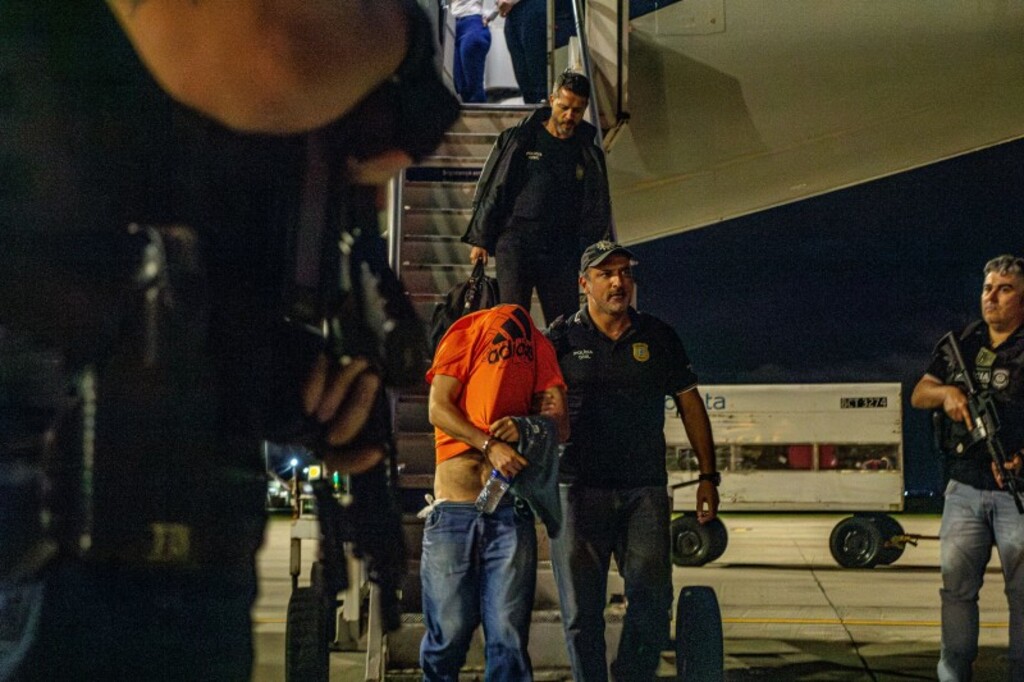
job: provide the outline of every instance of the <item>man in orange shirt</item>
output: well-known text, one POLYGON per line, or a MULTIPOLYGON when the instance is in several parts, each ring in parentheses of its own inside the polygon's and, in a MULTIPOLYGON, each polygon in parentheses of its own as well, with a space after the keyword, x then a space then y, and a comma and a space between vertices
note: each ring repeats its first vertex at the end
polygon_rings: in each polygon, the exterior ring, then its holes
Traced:
MULTIPOLYGON (((510 480, 531 463, 523 456, 524 425, 548 430, 551 445, 568 437, 564 382, 552 347, 521 306, 503 305, 459 318, 442 339, 426 379, 431 383, 428 414, 435 429, 437 462, 434 489, 436 499, 426 513, 421 570, 425 632, 420 658, 425 680, 457 680, 475 628, 483 622, 488 680, 532 680, 532 671, 527 648, 536 572, 536 539, 533 512, 516 494, 507 493, 492 514, 478 510, 475 502, 494 470, 510 480), (538 411, 539 418, 520 419, 538 411)), ((550 453, 548 463, 557 468, 557 455, 550 453)))

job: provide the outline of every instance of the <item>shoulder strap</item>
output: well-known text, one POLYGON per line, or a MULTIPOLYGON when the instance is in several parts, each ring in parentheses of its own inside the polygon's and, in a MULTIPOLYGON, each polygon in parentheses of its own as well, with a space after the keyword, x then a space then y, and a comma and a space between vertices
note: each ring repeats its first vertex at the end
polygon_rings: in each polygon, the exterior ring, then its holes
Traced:
POLYGON ((981 318, 977 320, 975 320, 966 326, 961 332, 959 336, 959 340, 963 340, 974 334, 984 322, 981 318))

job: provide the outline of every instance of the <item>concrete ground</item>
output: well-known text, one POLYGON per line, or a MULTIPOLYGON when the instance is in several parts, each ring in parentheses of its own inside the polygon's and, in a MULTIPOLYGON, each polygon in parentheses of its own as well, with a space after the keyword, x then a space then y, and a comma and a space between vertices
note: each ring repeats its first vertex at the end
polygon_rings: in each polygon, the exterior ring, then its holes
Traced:
MULTIPOLYGON (((868 570, 841 569, 832 559, 827 545, 832 526, 845 515, 765 514, 732 514, 722 517, 729 531, 729 546, 720 560, 700 568, 674 568, 676 590, 685 585, 708 585, 715 589, 722 611, 726 680, 835 681, 855 680, 894 681, 934 679, 940 639, 938 541, 921 540, 892 565, 868 570)), ((284 636, 287 601, 291 586, 288 568, 290 519, 277 516, 269 526, 267 542, 260 556, 261 593, 254 612, 257 655, 256 682, 284 681, 284 636)), ((975 677, 977 682, 1005 679, 1007 615, 997 557, 993 557, 981 597, 981 651, 975 677)), ((365 653, 348 652, 331 654, 331 682, 355 682, 363 679, 365 653)), ((938 515, 896 515, 908 534, 938 535, 938 515)), ((661 672, 672 673, 673 661, 666 655, 661 672)), ((304 542, 304 561, 309 561, 314 547, 304 542)))

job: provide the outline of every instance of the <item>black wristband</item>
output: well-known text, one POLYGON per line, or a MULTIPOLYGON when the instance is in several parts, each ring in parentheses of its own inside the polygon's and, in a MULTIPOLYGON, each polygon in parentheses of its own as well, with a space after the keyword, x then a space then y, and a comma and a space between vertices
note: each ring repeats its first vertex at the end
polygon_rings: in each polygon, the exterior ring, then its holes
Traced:
POLYGON ((703 473, 699 474, 698 479, 700 481, 708 481, 717 487, 721 482, 721 473, 717 471, 709 473, 703 473))

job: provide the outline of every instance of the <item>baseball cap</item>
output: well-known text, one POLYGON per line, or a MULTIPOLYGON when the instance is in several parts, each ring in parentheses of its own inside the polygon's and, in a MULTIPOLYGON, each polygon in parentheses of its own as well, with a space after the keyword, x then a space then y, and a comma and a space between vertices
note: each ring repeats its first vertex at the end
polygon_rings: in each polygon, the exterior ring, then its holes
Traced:
POLYGON ((582 256, 580 264, 580 274, 585 273, 588 268, 597 266, 612 254, 620 253, 629 257, 632 265, 639 264, 636 256, 629 250, 617 243, 609 241, 603 240, 588 246, 582 256))

